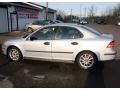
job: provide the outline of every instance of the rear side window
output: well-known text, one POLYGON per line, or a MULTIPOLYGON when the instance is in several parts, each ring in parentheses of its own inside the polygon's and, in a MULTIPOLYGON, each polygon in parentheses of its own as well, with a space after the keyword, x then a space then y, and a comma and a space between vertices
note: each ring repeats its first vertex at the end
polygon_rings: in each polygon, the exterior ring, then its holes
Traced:
POLYGON ((81 28, 82 28, 89 31, 94 34, 98 36, 102 36, 100 35, 103 34, 89 27, 85 26, 81 26, 81 28))
POLYGON ((59 40, 62 39, 73 39, 82 38, 83 36, 80 31, 79 31, 75 28, 63 26, 60 26, 56 28, 56 32, 55 39, 59 40))

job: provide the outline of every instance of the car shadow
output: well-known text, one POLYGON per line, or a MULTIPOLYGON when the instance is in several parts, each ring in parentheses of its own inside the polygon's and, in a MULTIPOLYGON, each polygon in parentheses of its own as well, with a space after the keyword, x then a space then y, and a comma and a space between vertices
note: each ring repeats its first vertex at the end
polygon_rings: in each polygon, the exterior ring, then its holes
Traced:
MULTIPOLYGON (((62 81, 63 86, 61 85, 57 85, 57 83, 53 86, 52 84, 50 87, 67 87, 74 88, 72 87, 76 88, 74 87, 78 88, 76 87, 93 88, 104 88, 105 86, 104 82, 104 78, 102 74, 103 72, 104 67, 104 63, 103 62, 99 62, 96 67, 93 67, 93 68, 89 70, 85 70, 81 69, 76 65, 78 64, 72 64, 54 63, 56 62, 52 63, 49 62, 39 61, 25 60, 24 63, 29 64, 31 64, 33 67, 33 63, 36 67, 37 65, 39 69, 39 71, 37 71, 37 73, 40 72, 38 73, 45 72, 44 75, 45 73, 46 75, 46 71, 48 75, 50 75, 52 76, 49 76, 48 80, 49 82, 49 78, 50 78, 56 74, 56 81, 59 80, 58 77, 62 79, 64 80, 63 82, 62 81), (67 77, 69 79, 69 83, 68 84, 68 80, 65 79, 65 81, 64 78, 65 77, 67 77), (41 67, 42 69, 39 68, 41 65, 41 67), (42 70, 43 68, 44 71, 43 71, 42 70), (63 77, 62 75, 64 75, 64 77, 63 77), (62 77, 59 77, 60 76, 62 77), (65 83, 65 86, 64 85, 65 83)), ((30 73, 35 73, 36 71, 34 70, 30 73)))
POLYGON ((1 45, 0 43, 0 67, 4 66, 10 63, 11 62, 6 56, 2 54, 1 45))
POLYGON ((85 82, 85 86, 83 87, 88 88, 104 88, 105 86, 104 82, 104 78, 102 72, 104 68, 104 62, 99 62, 96 66, 89 70, 88 69, 88 73, 87 78, 85 82))

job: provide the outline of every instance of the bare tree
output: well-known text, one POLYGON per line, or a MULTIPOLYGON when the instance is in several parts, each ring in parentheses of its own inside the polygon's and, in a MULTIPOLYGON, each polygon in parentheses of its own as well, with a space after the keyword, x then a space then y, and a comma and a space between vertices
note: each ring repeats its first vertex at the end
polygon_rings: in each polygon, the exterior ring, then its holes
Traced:
POLYGON ((57 14, 55 15, 57 15, 57 19, 63 21, 64 21, 65 16, 65 12, 61 10, 57 10, 57 14))
POLYGON ((97 12, 97 8, 94 8, 96 7, 92 5, 89 9, 88 7, 88 13, 87 11, 88 15, 88 18, 89 16, 88 20, 90 23, 94 23, 95 21, 95 17, 97 12))
POLYGON ((102 17, 107 15, 106 14, 105 12, 107 11, 103 10, 100 12, 102 17))
POLYGON ((103 11, 103 15, 106 16, 113 16, 113 13, 114 9, 112 8, 108 7, 103 11))
POLYGON ((114 6, 113 16, 117 16, 116 17, 120 16, 120 2, 115 8, 114 6))
POLYGON ((88 16, 90 17, 94 17, 96 15, 97 9, 96 10, 95 6, 92 5, 89 9, 88 16))

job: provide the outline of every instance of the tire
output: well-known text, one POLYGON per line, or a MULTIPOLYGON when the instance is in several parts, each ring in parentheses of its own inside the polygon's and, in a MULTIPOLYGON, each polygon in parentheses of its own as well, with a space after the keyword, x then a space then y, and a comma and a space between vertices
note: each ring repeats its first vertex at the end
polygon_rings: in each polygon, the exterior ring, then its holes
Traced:
POLYGON ((91 52, 86 51, 81 53, 80 53, 77 58, 77 63, 79 66, 80 67, 83 69, 89 69, 96 65, 97 61, 98 61, 96 56, 91 52))
POLYGON ((31 33, 32 31, 33 33, 33 29, 30 27, 28 27, 27 31, 31 33))
POLYGON ((22 60, 22 55, 19 49, 15 47, 12 47, 8 49, 7 54, 8 58, 13 61, 17 61, 15 62, 22 60))

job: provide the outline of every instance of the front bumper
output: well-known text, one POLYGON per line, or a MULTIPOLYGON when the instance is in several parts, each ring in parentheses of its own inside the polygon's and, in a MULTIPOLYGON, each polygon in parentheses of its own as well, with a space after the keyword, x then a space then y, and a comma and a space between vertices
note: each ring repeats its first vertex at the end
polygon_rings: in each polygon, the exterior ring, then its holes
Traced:
POLYGON ((2 53, 5 55, 7 55, 7 46, 3 45, 2 46, 2 53))

